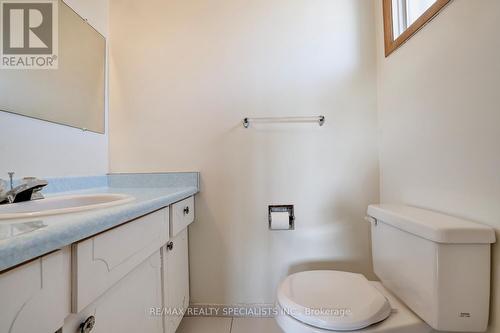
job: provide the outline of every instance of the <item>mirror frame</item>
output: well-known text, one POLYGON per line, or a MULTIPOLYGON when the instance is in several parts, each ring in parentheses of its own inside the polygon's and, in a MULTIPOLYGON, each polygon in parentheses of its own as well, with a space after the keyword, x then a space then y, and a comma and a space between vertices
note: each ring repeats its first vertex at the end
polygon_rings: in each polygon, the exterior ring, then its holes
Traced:
POLYGON ((393 23, 393 19, 392 0, 382 0, 383 2, 384 37, 385 51, 385 56, 387 57, 398 48, 402 45, 424 26, 426 24, 432 20, 451 0, 438 0, 430 7, 397 38, 394 40, 393 23))

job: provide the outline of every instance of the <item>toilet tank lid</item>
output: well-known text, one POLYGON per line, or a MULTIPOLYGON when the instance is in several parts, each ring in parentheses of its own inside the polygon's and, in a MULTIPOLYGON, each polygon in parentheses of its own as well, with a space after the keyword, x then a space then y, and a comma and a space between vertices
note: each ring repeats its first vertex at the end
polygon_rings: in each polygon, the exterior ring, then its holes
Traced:
POLYGON ((377 220, 378 222, 387 224, 407 232, 432 241, 440 243, 464 244, 483 244, 494 243, 496 242, 494 229, 488 226, 458 218, 435 212, 405 205, 387 204, 382 204, 378 205, 370 205, 366 213, 377 220))

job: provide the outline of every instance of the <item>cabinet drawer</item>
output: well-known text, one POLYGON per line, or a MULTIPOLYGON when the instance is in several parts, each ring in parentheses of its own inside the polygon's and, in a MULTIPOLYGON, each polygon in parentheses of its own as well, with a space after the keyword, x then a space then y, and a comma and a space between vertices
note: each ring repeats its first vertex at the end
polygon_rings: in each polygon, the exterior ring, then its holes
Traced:
POLYGON ((159 249, 168 241, 169 208, 165 208, 88 239, 72 245, 72 274, 73 279, 72 302, 72 312, 77 313, 91 303, 159 249))
POLYGON ((176 236, 181 231, 194 221, 194 197, 190 197, 186 199, 171 205, 170 218, 170 237, 172 238, 176 236))
POLYGON ((65 317, 69 314, 70 306, 70 249, 68 247, 62 250, 42 257, 0 275, 0 332, 20 333, 33 332, 54 332, 61 328, 65 317))

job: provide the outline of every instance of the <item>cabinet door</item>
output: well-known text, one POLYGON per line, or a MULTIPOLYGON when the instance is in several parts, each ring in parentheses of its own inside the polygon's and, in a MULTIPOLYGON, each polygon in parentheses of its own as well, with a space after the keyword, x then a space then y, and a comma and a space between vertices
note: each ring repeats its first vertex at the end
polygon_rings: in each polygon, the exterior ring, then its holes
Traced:
POLYGON ((73 290, 72 294, 73 302, 72 310, 76 314, 93 302, 116 283, 162 247, 167 242, 169 233, 169 209, 167 208, 149 214, 98 235, 72 245, 73 267, 73 290))
POLYGON ((79 325, 91 316, 95 316, 95 324, 92 333, 137 333, 141 332, 154 333, 163 333, 162 315, 155 315, 155 309, 162 309, 162 269, 160 253, 159 250, 137 267, 95 301, 77 314, 73 314, 66 319, 63 333, 74 333, 78 332, 79 325))
POLYGON ((35 332, 45 332, 52 333, 58 330, 62 326, 65 317, 69 314, 70 304, 70 255, 69 246, 60 251, 39 258, 0 275, 0 332, 18 333, 35 332))
POLYGON ((188 249, 188 236, 187 227, 171 240, 172 244, 172 248, 164 247, 163 257, 164 263, 164 282, 165 325, 165 333, 174 333, 179 325, 185 311, 189 305, 189 272, 188 249))

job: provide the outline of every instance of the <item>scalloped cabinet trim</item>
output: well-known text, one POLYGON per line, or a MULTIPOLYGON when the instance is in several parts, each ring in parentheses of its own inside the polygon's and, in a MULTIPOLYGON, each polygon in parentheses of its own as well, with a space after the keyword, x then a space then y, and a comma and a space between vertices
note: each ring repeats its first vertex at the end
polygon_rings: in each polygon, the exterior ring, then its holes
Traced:
POLYGON ((11 333, 42 332, 54 332, 63 326, 65 317, 69 315, 70 305, 70 248, 66 247, 62 250, 44 256, 0 275, 0 332, 11 333))
POLYGON ((146 311, 151 308, 160 308, 162 304, 162 290, 161 286, 162 268, 159 248, 154 254, 136 267, 120 281, 109 289, 105 294, 77 314, 71 314, 66 320, 62 332, 78 332, 79 325, 91 316, 95 317, 95 326, 91 333, 163 333, 162 316, 151 316, 146 311))
POLYGON ((164 208, 88 239, 72 245, 72 313, 78 313, 90 304, 164 245, 169 240, 169 208, 164 208))

